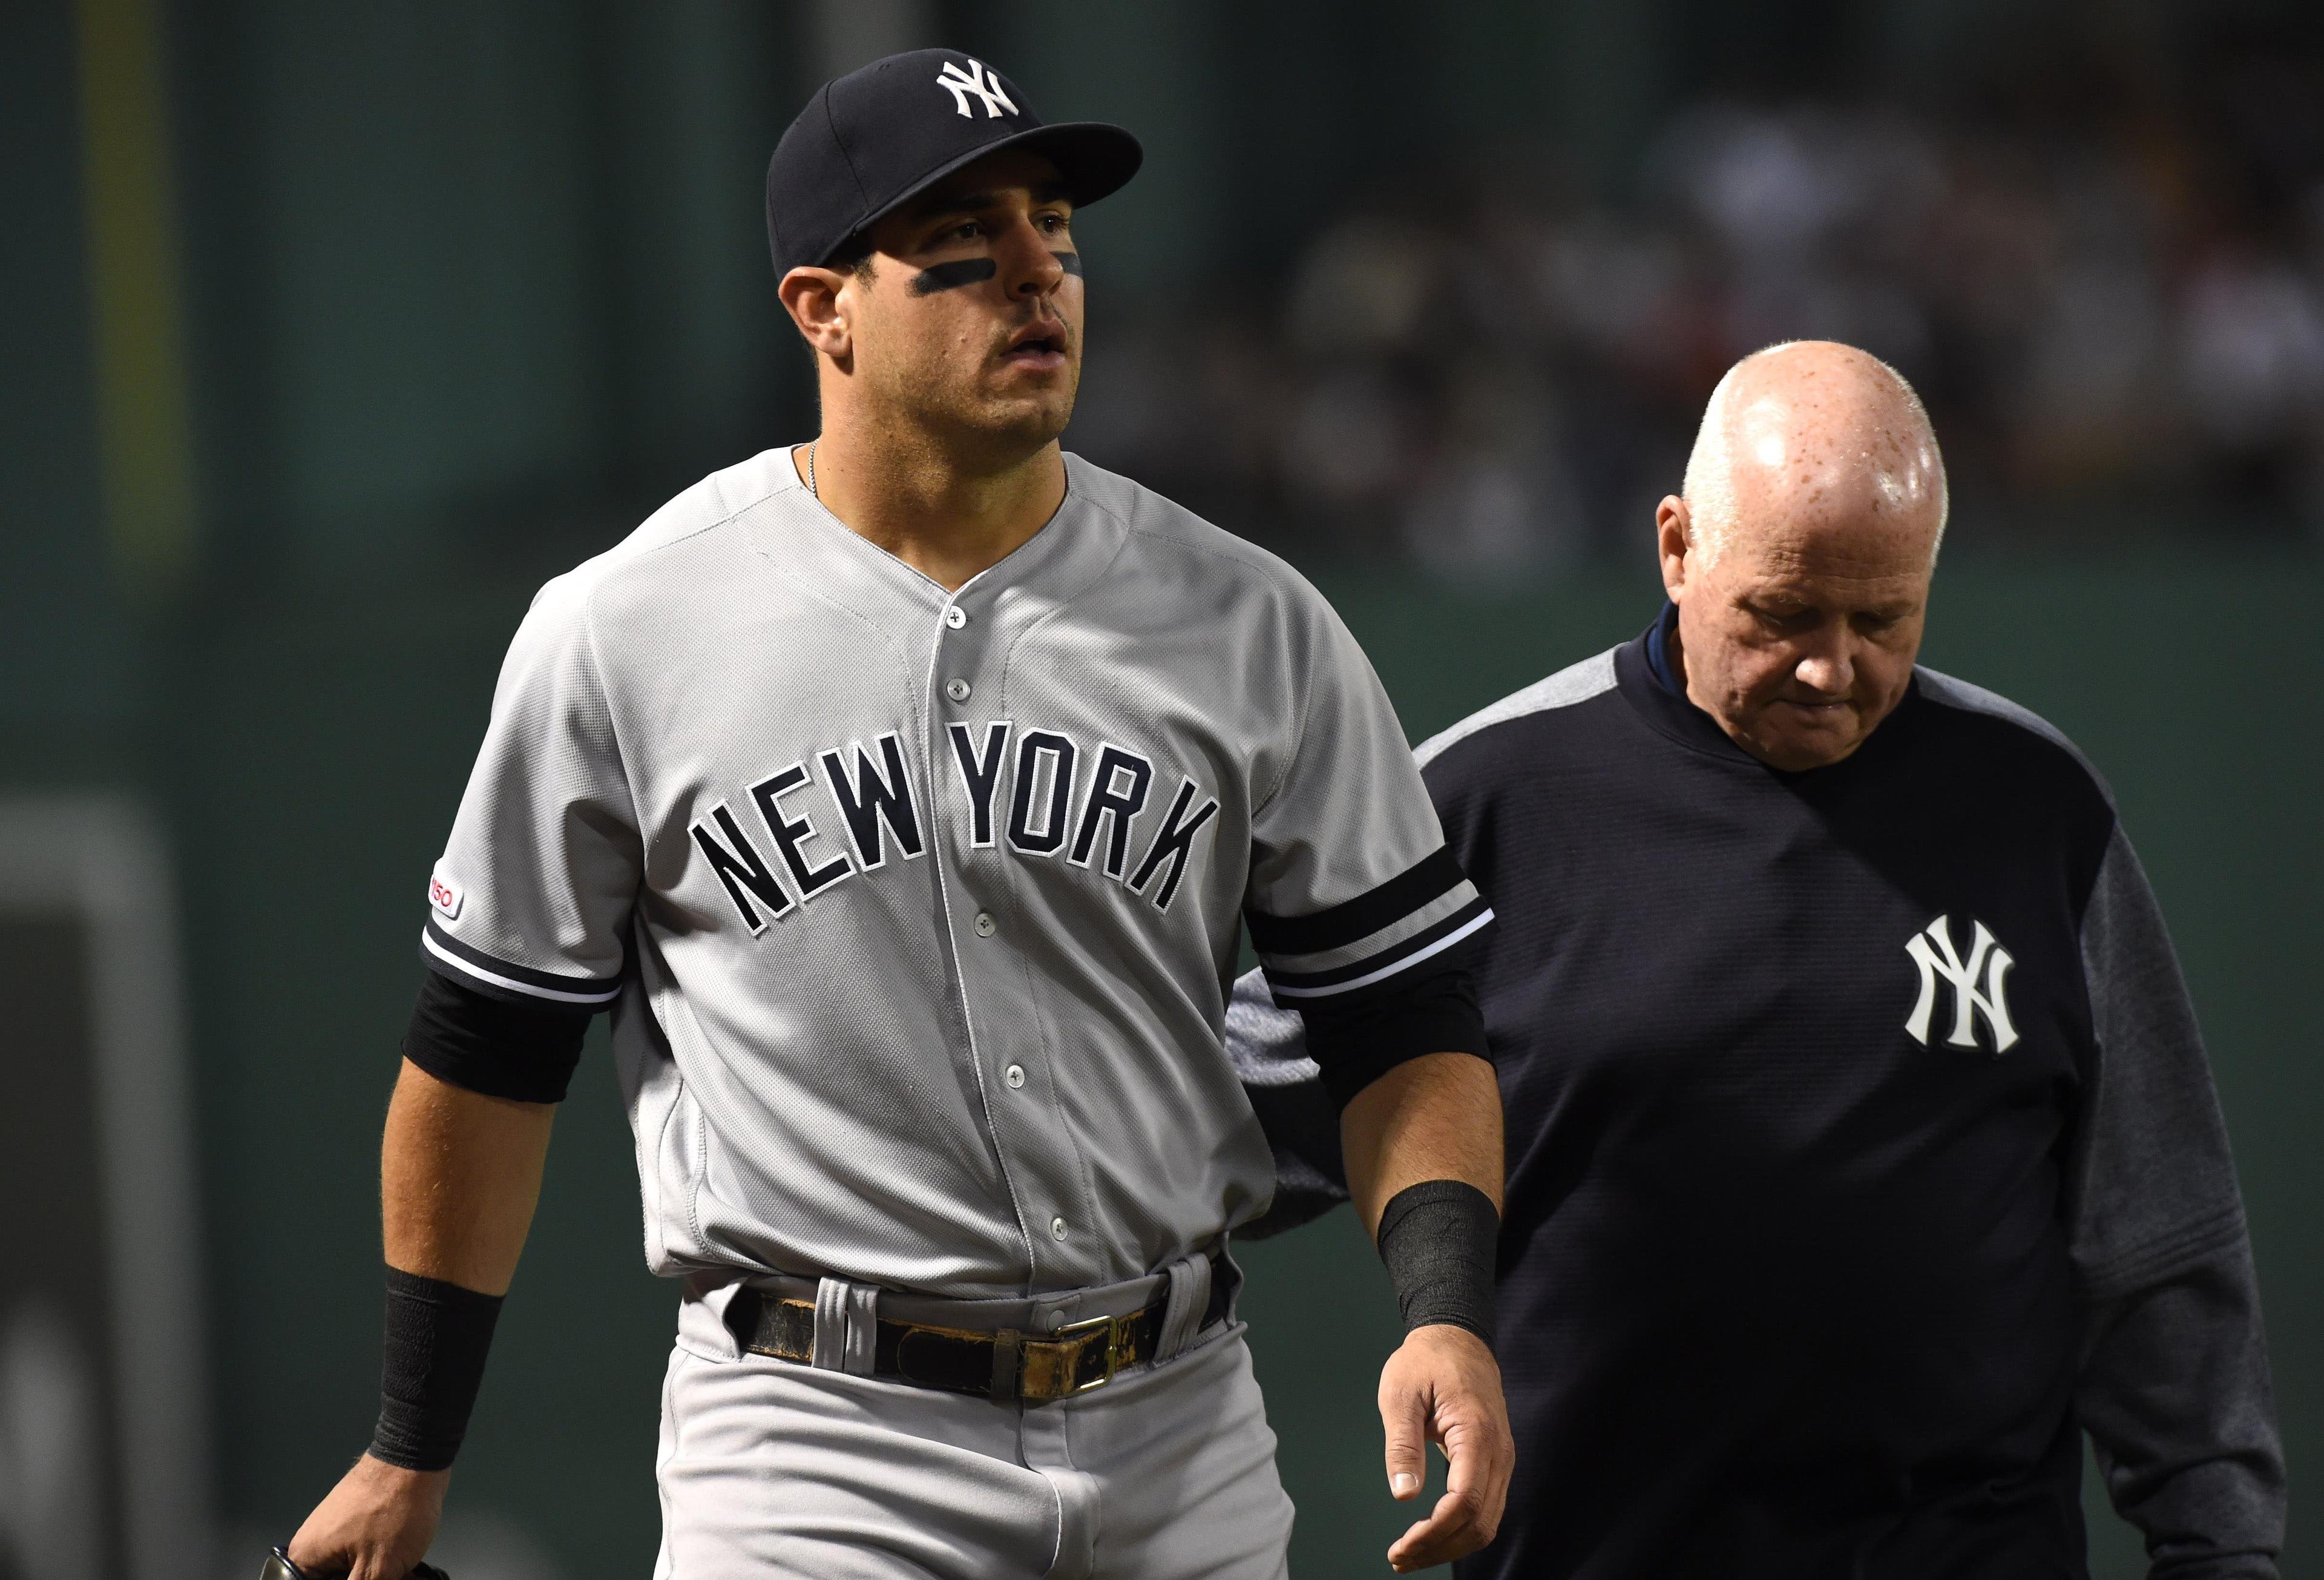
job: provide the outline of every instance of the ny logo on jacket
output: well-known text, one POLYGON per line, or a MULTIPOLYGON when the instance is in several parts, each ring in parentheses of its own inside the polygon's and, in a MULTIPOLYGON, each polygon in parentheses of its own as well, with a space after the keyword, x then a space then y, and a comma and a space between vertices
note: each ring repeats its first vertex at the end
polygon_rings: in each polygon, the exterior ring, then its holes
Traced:
POLYGON ((1946 1043, 1953 1048, 1972 1049, 1978 1046, 1973 1021, 1981 1017, 1993 1038, 1995 1056, 2006 1052, 2019 1040, 2006 1005, 2006 977, 2015 962, 2010 953, 1998 946, 1984 922, 1974 920, 1971 945, 1966 959, 1955 948, 1949 916, 1940 915, 1907 942, 1904 949, 1919 971, 1919 993, 1904 1028, 1917 1042, 1927 1047, 1940 977, 1953 988, 1954 1018, 1946 1043), (1981 970, 1985 978, 1982 991, 1977 984, 1981 970))

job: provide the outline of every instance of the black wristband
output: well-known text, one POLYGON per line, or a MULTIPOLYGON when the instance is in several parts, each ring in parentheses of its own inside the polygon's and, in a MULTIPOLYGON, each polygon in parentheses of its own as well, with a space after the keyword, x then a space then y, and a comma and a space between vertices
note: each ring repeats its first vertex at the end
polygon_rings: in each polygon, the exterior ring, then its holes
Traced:
POLYGON ((1495 1335, 1495 1272, 1499 1215, 1487 1194, 1465 1182, 1440 1178, 1414 1185, 1397 1193, 1386 1206, 1379 1222, 1376 1243, 1396 1289, 1406 1330, 1440 1323, 1467 1329, 1491 1345, 1495 1335))
POLYGON ((369 1453, 385 1463, 420 1472, 447 1469, 456 1455, 480 1389, 486 1356, 503 1298, 482 1294, 448 1282, 387 1268, 381 1413, 369 1453))

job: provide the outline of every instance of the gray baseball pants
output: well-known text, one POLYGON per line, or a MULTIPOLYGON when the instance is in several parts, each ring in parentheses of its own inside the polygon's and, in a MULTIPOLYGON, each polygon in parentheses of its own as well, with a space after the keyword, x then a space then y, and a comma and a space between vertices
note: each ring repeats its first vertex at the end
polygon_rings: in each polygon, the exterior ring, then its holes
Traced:
MULTIPOLYGON (((686 1300, 665 1383, 657 1472, 665 1524, 655 1580, 1283 1580, 1293 1511, 1275 1466, 1275 1446, 1240 1324, 1231 1318, 1187 1339, 1179 1352, 1079 1396, 1043 1404, 1001 1403, 858 1374, 872 1314, 964 1326, 956 1302, 945 1310, 824 1280, 819 1299, 815 1367, 742 1352, 722 1316, 732 1288, 686 1300)), ((1040 1301, 978 1303, 987 1325, 1044 1331, 1057 1324, 1142 1307, 1167 1280, 1150 1279, 1040 1301)))

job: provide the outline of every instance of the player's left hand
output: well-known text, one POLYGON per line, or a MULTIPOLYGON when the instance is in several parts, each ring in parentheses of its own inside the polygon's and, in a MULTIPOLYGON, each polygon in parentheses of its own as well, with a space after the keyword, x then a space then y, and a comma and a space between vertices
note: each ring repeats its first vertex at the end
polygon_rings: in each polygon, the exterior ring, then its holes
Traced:
POLYGON ((1443 1564, 1475 1552, 1493 1539, 1502 1515, 1516 1455, 1497 1362, 1483 1341, 1463 1328, 1437 1325, 1414 1328, 1383 1369, 1378 1399, 1386 1435, 1386 1466, 1392 1494, 1400 1501, 1417 1497, 1425 1484, 1426 1444, 1441 1444, 1449 1460, 1446 1490, 1427 1517, 1414 1524, 1388 1551, 1390 1566, 1399 1574, 1443 1564))

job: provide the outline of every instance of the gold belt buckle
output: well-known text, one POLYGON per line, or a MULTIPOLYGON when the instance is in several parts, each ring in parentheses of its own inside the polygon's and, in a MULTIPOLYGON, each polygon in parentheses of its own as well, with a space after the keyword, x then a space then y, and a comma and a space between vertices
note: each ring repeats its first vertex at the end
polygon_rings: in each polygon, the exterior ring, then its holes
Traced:
POLYGON ((1088 1392, 1112 1381, 1118 1371, 1135 1363, 1130 1353, 1129 1325, 1125 1318, 1101 1316, 1059 1328, 1046 1338, 1027 1337, 1024 1346, 1024 1368, 1020 1398, 1045 1401, 1088 1392), (1093 1342, 1102 1343, 1104 1364, 1102 1372, 1086 1380, 1075 1380, 1083 1358, 1093 1342))

